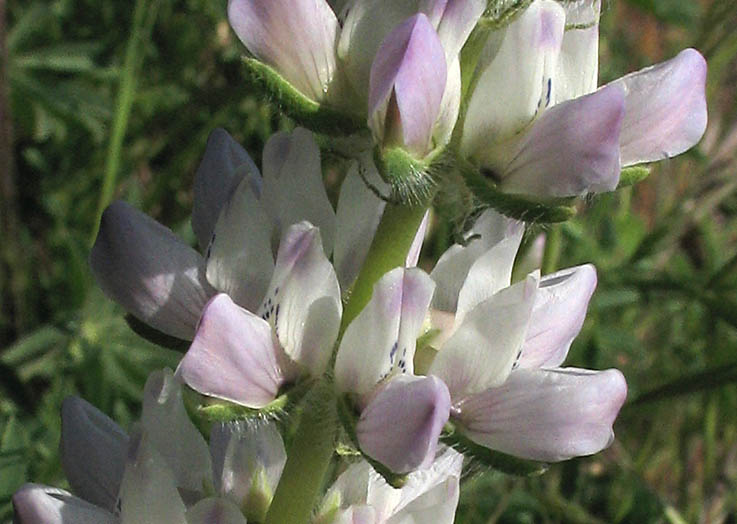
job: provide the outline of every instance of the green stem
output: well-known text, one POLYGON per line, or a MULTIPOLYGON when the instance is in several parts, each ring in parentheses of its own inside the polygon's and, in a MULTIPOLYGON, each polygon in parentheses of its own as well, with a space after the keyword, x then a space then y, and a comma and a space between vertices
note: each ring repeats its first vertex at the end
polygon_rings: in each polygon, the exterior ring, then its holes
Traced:
POLYGON ((557 268, 562 246, 562 233, 559 225, 552 225, 546 235, 545 245, 543 255, 541 271, 543 275, 553 273, 557 268))
POLYGON ((324 478, 329 466, 335 447, 338 425, 336 403, 332 384, 327 381, 320 381, 307 395, 293 440, 288 450, 288 458, 264 524, 303 524, 309 521, 315 504, 324 484, 324 478))
POLYGON ((366 305, 372 296, 374 284, 387 272, 395 268, 404 266, 410 247, 427 209, 426 205, 418 205, 414 206, 388 203, 383 215, 361 271, 357 278, 343 312, 341 328, 341 335, 350 323, 366 305))
POLYGON ((137 0, 135 5, 132 32, 127 44, 122 74, 117 95, 116 106, 111 136, 107 152, 105 170, 92 231, 91 244, 95 240, 103 212, 113 198, 117 176, 120 166, 123 143, 128 125, 136 90, 136 79, 143 63, 145 45, 150 39, 160 1, 137 0))

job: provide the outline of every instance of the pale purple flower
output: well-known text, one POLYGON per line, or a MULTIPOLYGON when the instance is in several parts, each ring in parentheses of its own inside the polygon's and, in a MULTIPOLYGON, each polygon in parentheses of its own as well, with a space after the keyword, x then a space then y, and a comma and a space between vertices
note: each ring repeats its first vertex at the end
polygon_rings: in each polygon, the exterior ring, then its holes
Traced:
MULTIPOLYGON (((192 225, 204 256, 180 240, 168 229, 123 202, 115 202, 104 212, 99 234, 90 256, 92 271, 103 291, 136 317, 162 332, 186 340, 191 340, 201 313, 208 300, 218 292, 225 292, 239 305, 255 313, 261 307, 274 273, 276 248, 283 233, 293 224, 306 220, 319 227, 324 251, 335 258, 341 284, 347 288, 355 276, 367 251, 384 205, 361 181, 355 166, 347 177, 341 192, 337 213, 342 219, 336 227, 336 216, 323 187, 319 151, 310 132, 298 128, 292 134, 278 133, 268 141, 264 150, 263 177, 244 150, 223 130, 213 131, 195 180, 192 225)), ((379 176, 371 171, 368 178, 375 179, 379 176)))
POLYGON ((687 49, 671 60, 624 77, 597 90, 599 0, 559 3, 552 0, 535 0, 515 21, 490 37, 477 65, 461 142, 462 152, 498 182, 505 191, 546 198, 612 190, 618 186, 620 167, 664 159, 681 153, 696 144, 703 134, 706 124, 705 82, 706 64, 698 52, 687 49))
POLYGON ((626 383, 618 370, 594 371, 561 367, 572 341, 581 329, 589 300, 596 286, 596 272, 590 265, 566 269, 541 278, 534 273, 510 287, 511 270, 520 237, 518 225, 487 210, 473 229, 481 237, 466 246, 453 246, 441 259, 432 275, 438 288, 429 318, 440 333, 422 353, 423 371, 445 380, 451 396, 451 418, 458 430, 480 445, 526 459, 556 461, 595 453, 608 446, 613 439, 612 424, 626 396, 626 383))
POLYGON ((273 422, 257 421, 214 426, 209 447, 187 416, 182 399, 181 385, 170 371, 154 372, 146 383, 142 420, 129 437, 112 421, 85 401, 72 397, 65 400, 62 412, 63 421, 61 451, 63 465, 76 496, 64 491, 33 484, 25 485, 12 497, 17 519, 24 524, 111 523, 124 524, 245 524, 246 519, 241 511, 254 511, 262 518, 268 506, 286 460, 283 442, 273 422))

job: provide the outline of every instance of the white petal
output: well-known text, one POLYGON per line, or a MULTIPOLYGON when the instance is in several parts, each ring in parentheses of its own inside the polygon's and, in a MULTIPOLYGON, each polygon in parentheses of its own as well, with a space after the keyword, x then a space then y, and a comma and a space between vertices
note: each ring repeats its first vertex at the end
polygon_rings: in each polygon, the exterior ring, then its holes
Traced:
POLYGON ((191 387, 200 393, 259 409, 275 399, 281 385, 292 376, 285 363, 286 359, 278 345, 274 343, 270 325, 261 318, 235 305, 226 294, 219 294, 210 301, 204 311, 193 343, 178 367, 177 374, 191 387))
POLYGON ((336 385, 339 391, 362 394, 371 391, 378 381, 393 373, 412 373, 416 339, 422 326, 434 289, 434 284, 428 275, 418 268, 397 268, 385 274, 375 285, 371 300, 347 328, 340 345, 335 366, 336 385))
POLYGON ((585 265, 559 271, 546 276, 541 280, 534 304, 526 337, 518 363, 520 368, 557 367, 563 362, 573 340, 578 334, 583 324, 588 304, 597 284, 596 269, 591 265, 585 265))
POLYGON ((448 249, 440 258, 430 275, 438 286, 433 300, 432 307, 441 311, 456 312, 459 294, 471 267, 479 257, 505 238, 519 235, 523 229, 523 225, 492 210, 487 210, 480 216, 467 236, 468 244, 464 246, 457 244, 448 249))
POLYGON ((448 0, 437 28, 438 35, 446 52, 448 63, 450 63, 457 59, 462 47, 487 6, 487 0, 448 0))
POLYGON ((201 311, 213 291, 205 278, 204 261, 198 253, 178 239, 171 231, 144 214, 120 201, 116 201, 108 207, 103 214, 98 236, 90 254, 90 265, 96 280, 104 292, 136 317, 162 332, 183 339, 191 339, 201 311))
POLYGON ((572 368, 548 370, 515 370, 501 387, 490 389, 467 400, 461 407, 461 419, 467 436, 481 445, 523 458, 544 461, 557 461, 595 453, 609 446, 614 438, 612 424, 626 397, 626 383, 621 373, 613 369, 598 372, 572 368))
POLYGON ((614 82, 625 89, 625 113, 620 140, 621 148, 621 161, 623 166, 665 159, 679 154, 689 149, 699 141, 703 135, 707 124, 707 114, 705 94, 705 86, 707 69, 705 60, 697 50, 686 49, 670 60, 628 75, 614 82))
POLYGON ((479 60, 476 84, 470 99, 463 131, 462 149, 466 156, 472 156, 485 167, 499 172, 508 161, 508 153, 502 143, 529 125, 539 110, 548 106, 553 100, 555 88, 553 78, 564 30, 565 12, 559 4, 551 0, 536 0, 513 22, 507 26, 500 36, 492 34, 479 60))
POLYGON ((258 169, 246 151, 223 129, 218 128, 213 130, 208 138, 205 153, 196 173, 194 181, 194 200, 192 214, 192 227, 198 239, 200 248, 204 251, 208 246, 222 207, 227 201, 232 193, 243 179, 248 179, 257 192, 260 185, 260 175, 258 169))
POLYGON ((434 143, 436 147, 447 144, 449 142, 456 123, 460 108, 461 98, 461 77, 460 62, 458 58, 453 61, 448 63, 447 72, 447 76, 445 88, 440 106, 440 112, 436 120, 433 135, 434 143))
POLYGON ((186 513, 187 524, 247 524, 246 519, 236 505, 226 499, 211 497, 200 501, 188 509, 186 513))
POLYGON ((624 114, 624 96, 621 87, 614 85, 599 90, 591 94, 553 106, 536 121, 528 133, 520 140, 519 149, 514 158, 504 170, 502 187, 509 192, 526 194, 541 198, 574 196, 590 192, 612 191, 618 185, 620 168, 619 147, 620 131, 624 114))
POLYGON ((410 246, 405 262, 405 267, 413 267, 417 265, 429 222, 429 208, 425 214, 421 223, 410 246))
POLYGON ((276 225, 274 240, 280 238, 291 225, 306 220, 320 228, 326 255, 332 252, 335 233, 335 213, 328 199, 323 181, 320 159, 320 151, 311 133, 303 128, 297 128, 291 134, 283 132, 271 136, 264 149, 263 160, 263 193, 261 199, 262 207, 276 225))
POLYGON ((239 507, 247 507, 254 477, 263 473, 267 485, 259 488, 269 490, 272 495, 277 485, 286 461, 286 453, 282 438, 273 422, 257 420, 238 423, 221 424, 213 427, 210 437, 210 441, 215 475, 216 487, 220 495, 237 503, 239 507))
POLYGON ((599 21, 601 0, 581 0, 562 4, 566 12, 566 30, 564 34, 555 77, 556 86, 555 95, 555 104, 596 91, 598 76, 599 21))
POLYGON ((474 262, 469 271, 458 298, 458 303, 455 320, 455 327, 460 326, 466 314, 482 302, 490 298, 500 290, 510 285, 513 266, 523 234, 523 228, 517 228, 514 232, 496 244, 474 262))
POLYGON ((371 159, 362 159, 360 164, 354 162, 342 184, 337 207, 337 227, 334 251, 334 265, 342 290, 347 290, 356 278, 371 244, 386 203, 376 196, 367 186, 359 174, 359 170, 363 170, 366 180, 384 194, 388 193, 388 185, 382 180, 371 159))
POLYGON ((325 256, 319 230, 307 222, 301 222, 290 227, 282 237, 273 277, 264 301, 258 313, 273 326, 276 336, 289 357, 315 376, 320 376, 327 366, 338 332, 342 310, 339 285, 332 265, 325 256))
POLYGON ((150 443, 166 461, 171 472, 174 476, 177 487, 192 492, 201 493, 204 486, 212 483, 212 470, 208 446, 200 433, 189 418, 183 402, 181 385, 169 369, 157 371, 150 374, 145 385, 141 423, 150 443))
POLYGON ((128 442, 128 436, 117 424, 89 403, 77 397, 67 397, 62 404, 62 424, 60 446, 61 460, 66 477, 75 493, 87 500, 109 511, 114 511, 125 465, 128 442))
MULTIPOLYGON (((145 434, 135 433, 131 435, 128 463, 123 477, 119 499, 120 513, 122 524, 185 524, 185 506, 176 488, 176 482, 164 459, 148 440, 145 434)), ((176 435, 171 436, 176 440, 176 435)))
POLYGON ((459 476, 454 476, 448 478, 433 488, 417 497, 386 521, 386 524, 402 524, 406 523, 421 524, 453 524, 460 493, 459 476))
POLYGON ((428 372, 444 380, 447 385, 454 403, 467 396, 502 384, 509 375, 522 347, 537 289, 538 277, 532 274, 522 281, 501 291, 477 306, 467 314, 464 321, 446 343, 442 346, 428 372))
POLYGON ((243 180, 223 208, 214 230, 212 241, 207 253, 207 279, 214 288, 229 295, 236 303, 251 311, 255 311, 261 303, 272 275, 274 264, 271 246, 272 223, 260 205, 248 180, 243 180))
POLYGON ((113 514, 74 496, 64 490, 33 484, 25 484, 13 495, 12 499, 16 522, 20 524, 116 524, 118 521, 113 514))
POLYGON ((228 19, 235 32, 251 53, 261 60, 272 66, 299 90, 314 100, 320 101, 325 98, 336 71, 335 48, 339 26, 337 18, 328 4, 323 0, 228 0, 228 19))

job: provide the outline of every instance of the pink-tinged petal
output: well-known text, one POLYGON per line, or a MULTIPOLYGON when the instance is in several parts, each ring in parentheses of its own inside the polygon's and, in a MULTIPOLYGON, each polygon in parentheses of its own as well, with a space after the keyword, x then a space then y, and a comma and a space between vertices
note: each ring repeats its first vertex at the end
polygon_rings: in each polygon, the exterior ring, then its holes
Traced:
POLYGON ((624 112, 624 93, 620 86, 613 85, 588 95, 556 105, 546 111, 534 125, 522 141, 517 154, 503 172, 503 187, 507 192, 520 193, 544 198, 581 195, 585 193, 610 191, 617 187, 619 179, 619 140, 624 112))
POLYGON ((354 505, 345 510, 341 511, 331 520, 331 524, 374 524, 378 521, 376 515, 376 511, 373 507, 364 505, 354 505))
POLYGON ((406 473, 416 469, 428 467, 434 459, 439 435, 449 417, 450 403, 450 396, 444 383, 435 376, 419 377, 401 375, 389 380, 376 394, 363 410, 356 427, 357 437, 361 450, 369 456, 383 464, 396 473, 406 473))
POLYGON ((358 173, 361 169, 367 181, 383 193, 388 193, 389 186, 382 180, 370 158, 362 158, 359 163, 352 164, 341 186, 336 215, 337 226, 333 262, 343 292, 349 289, 362 266, 384 210, 385 204, 367 185, 358 173))
MULTIPOLYGON (((165 460, 156 450, 145 433, 135 432, 131 434, 131 440, 128 452, 128 460, 122 482, 119 498, 120 520, 125 523, 132 522, 139 524, 185 524, 185 505, 176 487, 176 482, 165 460)), ((172 434, 172 438, 176 440, 176 435, 172 434)))
POLYGON ((170 369, 155 371, 149 375, 144 388, 143 404, 141 424, 151 444, 166 461, 178 488, 194 493, 201 493, 204 486, 212 484, 212 468, 208 446, 199 431, 191 421, 184 406, 181 383, 175 378, 170 369))
POLYGON ((465 155, 473 158, 485 167, 498 172, 508 163, 509 148, 503 144, 529 125, 536 115, 550 105, 554 99, 556 86, 554 75, 564 31, 565 17, 564 9, 556 2, 549 0, 539 0, 534 2, 501 32, 491 34, 480 57, 476 72, 475 86, 470 98, 464 125, 461 147, 465 155))
POLYGON ((200 247, 204 252, 209 244, 217 221, 223 206, 243 179, 248 179, 258 195, 260 184, 260 175, 258 169, 246 151, 223 129, 217 128, 209 135, 205 152, 194 179, 194 198, 192 214, 192 226, 200 247))
POLYGON ((296 128, 292 133, 281 132, 271 136, 264 149, 263 160, 263 193, 261 199, 262 206, 277 227, 271 239, 277 241, 291 225, 305 220, 320 228, 325 253, 329 255, 332 252, 336 227, 334 211, 327 195, 323 181, 319 148, 314 139, 312 133, 302 128, 296 128))
POLYGON ((206 499, 201 500, 187 510, 186 514, 187 524, 247 524, 246 519, 236 505, 227 499, 211 497, 206 499))
POLYGON ((486 8, 487 0, 447 0, 439 24, 434 24, 437 28, 437 32, 447 56, 448 64, 457 59, 460 52, 468 37, 486 8))
POLYGON ((538 285, 538 277, 532 274, 525 279, 502 291, 478 305, 466 315, 463 323, 459 326, 451 337, 440 349, 428 372, 439 377, 447 384, 454 404, 468 396, 502 384, 507 379, 520 352, 525 336, 538 285))
POLYGON ((177 373, 189 386, 202 394, 219 398, 254 408, 260 408, 275 399, 280 387, 289 376, 279 355, 280 348, 275 346, 269 324, 257 316, 235 305, 227 295, 219 294, 210 301, 204 311, 196 334, 191 346, 180 363, 177 373))
POLYGON ((431 272, 431 276, 438 286, 433 299, 432 307, 439 310, 454 313, 457 309, 459 294, 471 267, 477 259, 502 240, 522 234, 524 227, 522 223, 508 218, 492 210, 486 210, 476 221, 473 227, 466 236, 467 245, 454 244, 442 255, 431 272))
POLYGON ((25 484, 12 497, 15 519, 18 524, 115 524, 119 521, 113 514, 72 495, 64 490, 48 487, 36 484, 25 484))
POLYGON ((408 252, 405 263, 405 267, 413 267, 417 265, 427 229, 429 220, 429 209, 425 214, 421 223, 418 229, 408 252))
POLYGON ((597 279, 595 267, 590 264, 562 270, 544 277, 541 281, 535 300, 525 342, 518 363, 519 368, 557 367, 564 361, 573 340, 579 333, 584 321, 589 301, 596 287, 597 279))
POLYGON ((556 71, 554 79, 556 83, 555 100, 556 104, 588 94, 596 90, 598 77, 599 21, 601 4, 601 0, 584 0, 577 2, 568 2, 562 4, 566 12, 566 30, 564 34, 556 71))
POLYGON ((205 279, 204 260, 197 252, 182 242, 168 229, 124 202, 116 201, 107 208, 103 214, 97 239, 91 251, 89 260, 94 277, 105 294, 120 304, 136 317, 164 333, 187 340, 192 338, 201 311, 213 291, 205 279))
POLYGON ((392 145, 400 145, 419 157, 423 157, 431 147, 430 140, 439 114, 447 77, 447 71, 444 50, 432 25, 424 14, 418 14, 408 19, 395 28, 386 38, 378 51, 371 68, 368 105, 369 125, 377 142, 392 145))
POLYGON ((707 65, 702 55, 694 49, 686 49, 670 60, 628 75, 612 83, 623 87, 625 91, 625 114, 620 138, 621 152, 621 162, 623 166, 665 159, 680 154, 695 145, 703 136, 707 122, 705 88, 707 65))
POLYGON ((237 36, 254 56, 273 67, 301 92, 316 101, 321 101, 326 97, 336 71, 335 49, 339 27, 338 20, 329 5, 323 0, 228 0, 228 19, 237 36))
POLYGON ((436 120, 433 133, 433 140, 436 147, 447 144, 450 140, 455 127, 460 108, 461 100, 461 76, 460 61, 457 57, 455 60, 448 62, 447 75, 447 79, 440 107, 439 115, 436 120))
POLYGON ((125 466, 128 443, 128 436, 117 424, 89 403, 77 397, 67 397, 62 404, 62 424, 60 446, 61 461, 67 479, 74 492, 88 501, 109 511, 114 511, 125 466))
POLYGON ((416 339, 421 330, 434 288, 434 284, 428 275, 418 268, 397 268, 385 274, 375 285, 371 300, 347 328, 340 345, 335 366, 336 385, 339 391, 362 394, 370 392, 379 381, 393 373, 412 373, 416 339))
POLYGON ((366 105, 368 98, 368 89, 372 65, 379 49, 386 38, 396 27, 399 22, 419 13, 424 13, 436 28, 448 0, 397 0, 390 2, 383 0, 364 0, 350 3, 340 37, 338 52, 342 68, 357 98, 356 103, 366 105))
POLYGON ((461 325, 467 313, 481 303, 490 298, 496 293, 510 285, 513 266, 523 234, 523 228, 517 228, 514 232, 496 244, 474 262, 459 293, 455 321, 455 328, 461 325))
POLYGON ((258 312, 263 319, 270 323, 279 342, 288 356, 305 370, 314 376, 320 376, 327 366, 338 332, 342 310, 339 285, 332 265, 325 256, 319 230, 308 222, 301 222, 290 227, 282 237, 273 277, 265 298, 258 312))
POLYGON ((266 291, 273 272, 274 264, 271 243, 272 223, 257 199, 248 180, 243 180, 223 208, 215 226, 211 244, 208 249, 206 258, 207 264, 206 272, 209 283, 217 290, 226 293, 238 304, 253 312, 260 304, 266 291))
POLYGON ((246 508, 252 503, 259 503, 261 500, 251 501, 250 497, 265 497, 264 489, 269 496, 275 491, 286 461, 286 453, 281 435, 272 421, 254 420, 216 425, 211 429, 210 442, 215 479, 215 488, 220 495, 236 502, 239 507, 246 508))
POLYGON ((551 370, 515 370, 501 387, 490 389, 468 399, 462 404, 460 418, 466 435, 479 444, 509 454, 528 459, 544 461, 557 461, 595 453, 609 446, 614 438, 612 425, 626 397, 627 387, 624 377, 618 370, 594 371, 571 368, 560 368, 551 370))

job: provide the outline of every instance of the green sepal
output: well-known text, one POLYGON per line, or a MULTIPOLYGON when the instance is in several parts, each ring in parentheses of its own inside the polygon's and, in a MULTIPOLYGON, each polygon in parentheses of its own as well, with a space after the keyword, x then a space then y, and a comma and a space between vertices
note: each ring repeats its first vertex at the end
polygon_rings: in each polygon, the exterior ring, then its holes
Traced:
POLYGON ((243 58, 247 81, 252 87, 263 93, 279 107, 281 111, 298 123, 313 131, 329 135, 344 135, 357 133, 366 130, 365 121, 353 115, 347 114, 324 104, 319 103, 307 97, 279 74, 275 69, 254 58, 243 58))
POLYGON ((412 206, 426 206, 436 192, 437 180, 452 168, 446 147, 439 147, 432 151, 422 159, 417 159, 408 152, 400 147, 391 147, 382 149, 377 146, 374 150, 374 160, 382 179, 391 186, 391 200, 396 203, 412 206))
POLYGON ((459 432, 452 423, 447 423, 440 440, 445 444, 487 466, 504 473, 517 476, 535 476, 543 474, 548 468, 546 463, 521 459, 510 455, 489 449, 474 442, 459 432))
MULTIPOLYGON (((337 404, 337 408, 339 418, 348 436, 356 449, 360 450, 356 432, 357 415, 354 410, 350 395, 341 395, 338 399, 337 404)), ((382 476, 389 485, 397 489, 403 487, 407 480, 407 475, 394 473, 384 465, 364 453, 362 453, 364 459, 373 467, 376 472, 382 476)))
POLYGON ((184 353, 190 346, 191 342, 166 334, 152 327, 130 314, 126 314, 124 318, 129 327, 133 331, 139 336, 156 345, 184 353))
POLYGON ((650 167, 641 165, 634 166, 623 168, 620 173, 620 178, 617 189, 628 187, 638 183, 646 179, 649 175, 651 171, 650 167))
POLYGON ((463 166, 460 171, 468 187, 479 201, 483 204, 493 208, 506 216, 527 222, 536 223, 554 223, 567 221, 576 214, 575 197, 568 197, 552 198, 544 200, 534 200, 528 196, 524 195, 503 192, 497 189, 496 185, 481 174, 478 170, 471 166, 463 166))

